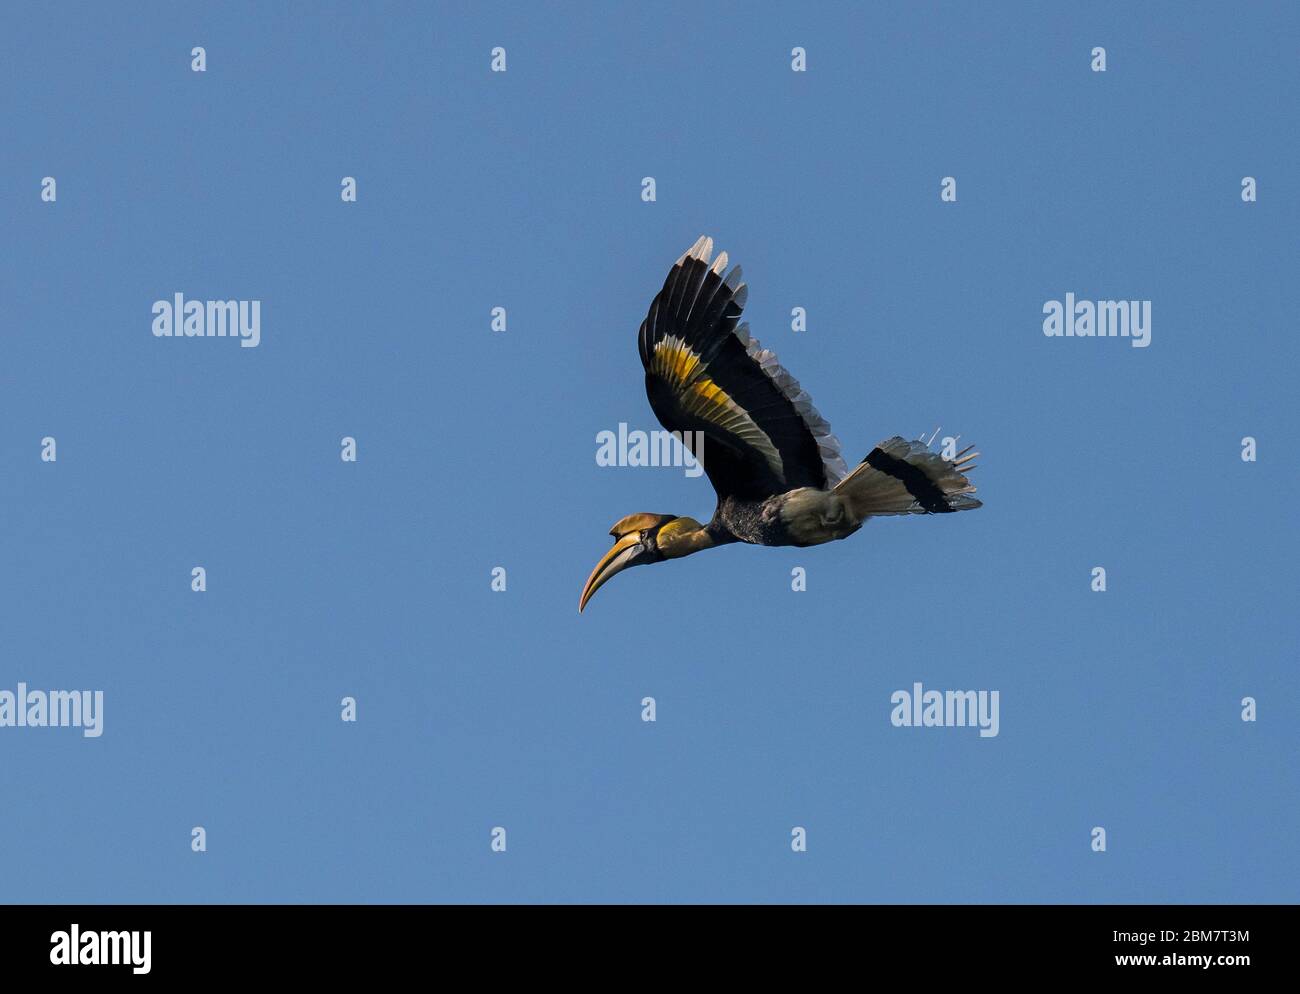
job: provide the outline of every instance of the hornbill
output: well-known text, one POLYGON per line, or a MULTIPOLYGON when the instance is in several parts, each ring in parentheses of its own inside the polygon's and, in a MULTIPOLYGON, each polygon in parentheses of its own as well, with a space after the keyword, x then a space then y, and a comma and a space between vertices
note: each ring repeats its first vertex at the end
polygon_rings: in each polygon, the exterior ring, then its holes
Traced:
POLYGON ((703 236, 673 266, 639 330, 639 349, 651 408, 665 429, 704 440, 698 457, 717 494, 716 510, 705 526, 690 517, 638 512, 622 518, 610 529, 616 543, 595 566, 580 595, 580 613, 598 588, 628 567, 679 558, 701 550, 739 541, 764 546, 810 546, 848 537, 873 516, 954 512, 982 506, 965 474, 973 469, 971 445, 948 461, 924 443, 895 436, 878 444, 852 472, 847 472, 838 441, 798 383, 738 322, 748 294, 739 265, 728 271, 725 251, 712 263, 713 239, 703 236))

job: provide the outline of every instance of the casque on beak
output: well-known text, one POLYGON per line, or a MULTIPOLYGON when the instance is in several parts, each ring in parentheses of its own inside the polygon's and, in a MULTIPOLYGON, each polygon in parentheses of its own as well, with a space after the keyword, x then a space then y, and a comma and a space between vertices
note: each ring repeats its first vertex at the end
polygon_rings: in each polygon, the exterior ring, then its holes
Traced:
POLYGON ((580 599, 579 611, 582 612, 587 603, 597 590, 616 574, 631 565, 636 565, 637 557, 646 551, 640 540, 639 532, 632 532, 621 537, 596 565, 584 586, 580 599))

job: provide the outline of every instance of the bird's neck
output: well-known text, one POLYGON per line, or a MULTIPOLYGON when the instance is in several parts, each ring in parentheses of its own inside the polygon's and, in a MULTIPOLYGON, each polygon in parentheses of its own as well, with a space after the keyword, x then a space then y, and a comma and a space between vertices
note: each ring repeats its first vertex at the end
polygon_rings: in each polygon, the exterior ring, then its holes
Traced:
POLYGON ((675 534, 666 542, 661 539, 659 549, 665 559, 677 559, 705 549, 711 548, 719 543, 706 527, 701 526, 693 529, 675 534))

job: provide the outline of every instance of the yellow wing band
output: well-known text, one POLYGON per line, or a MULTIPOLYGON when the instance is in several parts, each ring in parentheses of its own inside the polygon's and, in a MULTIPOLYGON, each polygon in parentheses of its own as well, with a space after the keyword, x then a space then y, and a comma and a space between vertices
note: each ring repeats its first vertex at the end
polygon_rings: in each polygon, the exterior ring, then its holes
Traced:
POLYGON ((770 438, 744 409, 731 398, 729 394, 711 379, 699 356, 677 336, 670 336, 655 342, 650 372, 670 384, 677 396, 683 412, 697 416, 736 436, 761 454, 779 479, 784 475, 782 458, 770 438))

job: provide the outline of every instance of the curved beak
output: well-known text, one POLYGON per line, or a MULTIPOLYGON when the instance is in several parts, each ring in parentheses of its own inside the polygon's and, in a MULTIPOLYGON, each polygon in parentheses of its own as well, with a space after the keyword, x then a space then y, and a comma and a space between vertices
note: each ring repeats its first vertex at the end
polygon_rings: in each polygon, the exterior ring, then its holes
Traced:
POLYGON ((596 565, 589 577, 581 593, 579 609, 580 613, 597 590, 616 574, 631 565, 635 565, 636 557, 644 550, 640 543, 638 533, 634 532, 621 537, 596 565))

